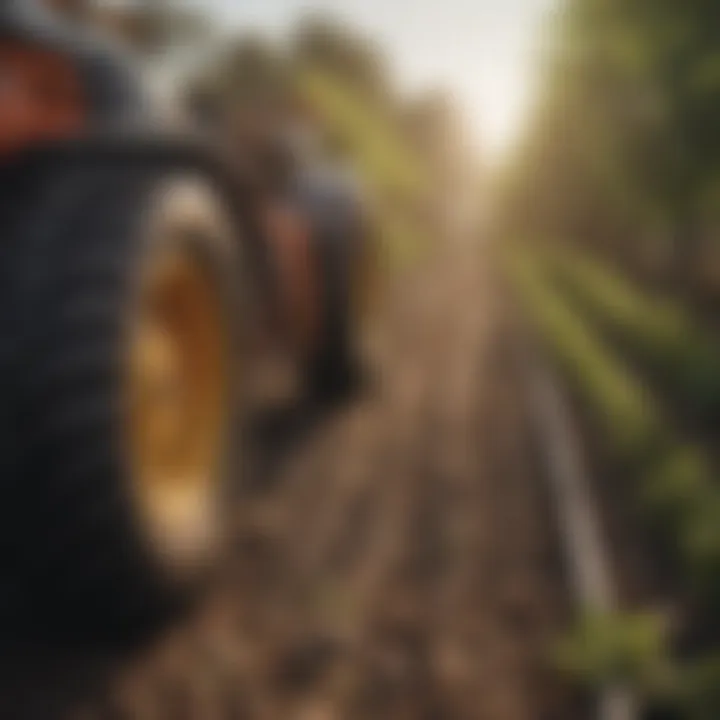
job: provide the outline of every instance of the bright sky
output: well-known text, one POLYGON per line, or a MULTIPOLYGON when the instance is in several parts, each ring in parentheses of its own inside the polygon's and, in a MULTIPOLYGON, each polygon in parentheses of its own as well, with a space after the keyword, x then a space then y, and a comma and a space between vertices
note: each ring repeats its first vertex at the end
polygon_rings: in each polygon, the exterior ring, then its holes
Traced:
POLYGON ((554 0, 310 0, 191 0, 205 8, 213 8, 226 27, 236 26, 258 28, 280 33, 308 10, 325 9, 336 17, 349 20, 368 31, 382 43, 396 70, 401 87, 411 89, 437 84, 448 87, 456 93, 476 135, 486 152, 497 158, 517 137, 532 97, 537 60, 536 51, 540 25, 554 0))

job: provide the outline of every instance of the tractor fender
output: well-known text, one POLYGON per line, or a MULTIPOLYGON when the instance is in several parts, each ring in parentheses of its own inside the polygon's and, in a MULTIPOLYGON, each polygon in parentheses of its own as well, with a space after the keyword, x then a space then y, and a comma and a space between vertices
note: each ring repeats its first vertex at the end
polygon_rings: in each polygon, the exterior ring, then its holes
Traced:
POLYGON ((359 185, 350 175, 335 168, 321 168, 304 174, 300 179, 297 192, 298 202, 310 228, 310 240, 312 251, 320 280, 323 285, 322 292, 324 299, 323 315, 325 324, 334 324, 337 320, 333 316, 347 313, 350 300, 355 262, 361 255, 366 238, 363 229, 363 204, 359 185))
POLYGON ((310 229, 310 251, 316 276, 319 318, 317 339, 306 364, 307 380, 314 396, 327 399, 342 398, 355 387, 361 373, 360 342, 361 324, 358 320, 356 299, 369 238, 365 230, 364 210, 361 193, 351 177, 334 169, 321 169, 303 177, 298 187, 297 200, 310 229))

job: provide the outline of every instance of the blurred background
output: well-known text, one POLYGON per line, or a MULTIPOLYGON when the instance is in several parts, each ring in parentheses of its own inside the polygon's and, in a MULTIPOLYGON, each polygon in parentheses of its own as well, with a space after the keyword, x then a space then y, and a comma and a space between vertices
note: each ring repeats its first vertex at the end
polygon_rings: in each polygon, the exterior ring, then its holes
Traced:
MULTIPOLYGON (((137 718, 149 706, 161 717, 357 718, 720 718, 720 493, 717 444, 720 401, 720 4, 713 0, 466 0, 427 1, 163 0, 130 3, 51 0, 57 10, 112 37, 129 52, 154 93, 165 98, 168 125, 188 117, 233 157, 280 125, 297 130, 305 148, 344 167, 362 187, 377 233, 383 289, 378 316, 379 348, 369 388, 328 418, 294 408, 257 430, 255 477, 241 499, 234 559, 222 592, 193 626, 130 661, 102 660, 113 681, 103 700, 137 718), (167 699, 185 693, 189 715, 172 715, 167 699), (214 659, 201 669, 197 647, 214 659)), ((106 717, 93 697, 84 717, 106 717)))

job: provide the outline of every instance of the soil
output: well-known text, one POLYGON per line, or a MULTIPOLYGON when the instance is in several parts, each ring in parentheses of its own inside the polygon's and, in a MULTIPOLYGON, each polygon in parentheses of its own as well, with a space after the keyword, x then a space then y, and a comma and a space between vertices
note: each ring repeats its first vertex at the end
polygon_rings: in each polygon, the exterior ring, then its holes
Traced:
POLYGON ((548 653, 568 619, 568 602, 554 534, 525 416, 515 324, 488 262, 475 250, 448 249, 429 266, 407 277, 386 304, 373 379, 355 399, 329 413, 288 404, 256 423, 252 478, 238 493, 233 547, 216 586, 196 612, 133 654, 43 645, 22 638, 0 656, 0 718, 32 718, 188 720, 368 718, 530 720, 576 718, 566 690, 549 668, 548 653))

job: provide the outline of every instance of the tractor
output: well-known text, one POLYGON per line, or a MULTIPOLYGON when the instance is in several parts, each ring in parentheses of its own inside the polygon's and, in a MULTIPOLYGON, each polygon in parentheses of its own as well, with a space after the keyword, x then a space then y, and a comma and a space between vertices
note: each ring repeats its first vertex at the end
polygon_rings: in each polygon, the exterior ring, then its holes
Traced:
POLYGON ((7 595, 15 591, 52 625, 114 632, 149 627, 199 593, 223 553, 233 486, 242 465, 250 368, 263 359, 251 327, 262 320, 297 362, 313 393, 332 394, 345 387, 355 361, 354 330, 364 233, 361 212, 319 213, 312 205, 326 191, 325 206, 356 208, 347 192, 326 187, 292 204, 301 222, 284 223, 285 213, 267 213, 267 193, 226 163, 212 144, 185 133, 171 135, 161 123, 129 62, 114 46, 29 0, 4 0, 0 5, 0 328, 0 466, 2 470, 0 542, 7 595))

